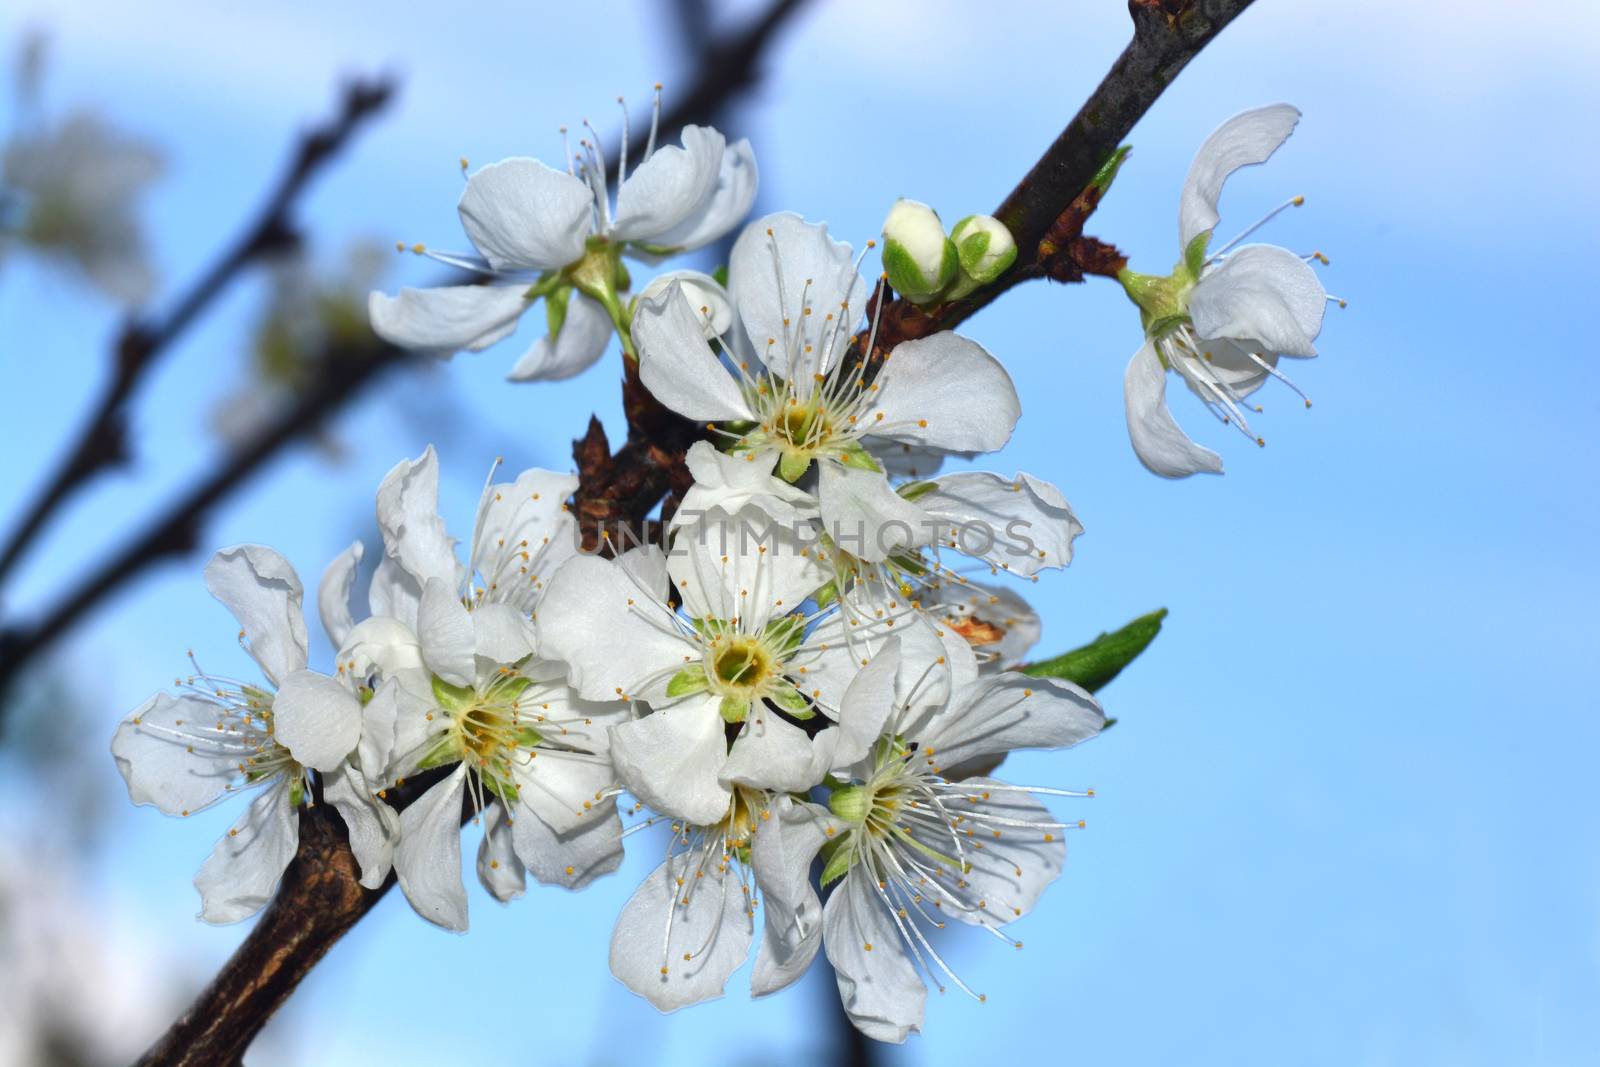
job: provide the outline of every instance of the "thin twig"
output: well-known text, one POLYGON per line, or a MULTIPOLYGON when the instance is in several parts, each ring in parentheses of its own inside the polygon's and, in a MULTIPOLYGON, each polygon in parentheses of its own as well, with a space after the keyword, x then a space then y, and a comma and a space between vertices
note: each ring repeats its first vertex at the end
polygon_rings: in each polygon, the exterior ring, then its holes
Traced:
MULTIPOLYGON (((141 1061, 141 1066, 232 1067, 263 1025, 302 977, 394 881, 375 892, 359 888, 357 867, 335 817, 320 808, 303 814, 300 847, 272 905, 187 1015, 141 1061)), ((613 455, 597 422, 574 447, 580 470, 577 510, 586 530, 603 529, 611 519, 638 524, 682 475, 681 453, 675 447, 691 430, 654 402, 630 374, 624 389, 630 428, 629 441, 613 455)), ((1109 110, 1115 101, 1143 100, 1136 109, 1121 106, 1116 124, 1095 129, 1096 141, 1115 147, 1184 63, 1196 53, 1250 0, 1134 0, 1137 37, 1079 114, 1095 114, 1098 100, 1109 110), (1148 9, 1157 7, 1167 29, 1152 29, 1148 9), (1192 30, 1199 18, 1210 18, 1205 33, 1192 30), (1127 84, 1140 78, 1153 80, 1146 88, 1127 84), (1164 57, 1159 64, 1149 66, 1147 53, 1164 57)), ((1038 240, 1077 200, 1098 166, 1098 160, 1078 185, 1051 202, 1022 188, 1037 181, 1037 166, 1008 200, 1034 204, 1028 211, 1045 220, 1027 252, 1036 258, 1038 240)), ((1085 154, 1059 141, 1041 163, 1085 154)), ((851 1045, 852 1056, 866 1046, 851 1045)))
MULTIPOLYGON (((281 449, 323 423, 327 417, 372 384, 381 372, 402 362, 409 353, 373 338, 364 347, 343 346, 320 354, 316 364, 323 369, 315 383, 244 447, 232 452, 173 503, 163 515, 119 551, 103 556, 101 564, 53 604, 51 612, 33 626, 0 630, 0 695, 33 656, 75 624, 86 612, 154 564, 167 558, 188 553, 196 549, 204 520, 219 503, 243 487, 281 449)), ((0 701, 0 720, 9 705, 0 701)))
POLYGON ((48 520, 68 498, 100 472, 126 464, 131 457, 126 408, 141 381, 156 362, 249 264, 264 256, 293 246, 299 240, 292 216, 296 200, 324 165, 337 155, 363 123, 383 109, 395 93, 394 83, 386 78, 353 82, 344 87, 340 111, 332 120, 303 134, 287 167, 251 225, 189 289, 163 318, 152 321, 129 321, 114 344, 112 374, 79 437, 66 458, 30 506, 0 553, 0 581, 5 577, 48 520))

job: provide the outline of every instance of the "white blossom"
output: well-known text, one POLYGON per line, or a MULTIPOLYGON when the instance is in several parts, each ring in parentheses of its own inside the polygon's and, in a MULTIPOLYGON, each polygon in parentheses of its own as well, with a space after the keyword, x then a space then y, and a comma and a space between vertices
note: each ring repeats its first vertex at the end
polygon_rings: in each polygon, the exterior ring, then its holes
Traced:
POLYGON ((298 845, 298 811, 312 799, 312 771, 320 773, 327 783, 359 772, 347 762, 361 738, 363 708, 358 693, 334 680, 307 670, 307 634, 302 612, 303 588, 291 565, 277 552, 259 545, 243 545, 219 551, 205 567, 206 587, 239 619, 239 640, 258 665, 266 682, 257 684, 207 674, 196 663, 194 673, 175 682, 175 693, 161 692, 150 698, 119 725, 112 743, 113 754, 135 804, 151 804, 170 815, 189 816, 234 793, 257 790, 247 811, 215 848, 195 880, 203 902, 202 919, 215 923, 234 922, 255 913, 267 902, 298 845))
POLYGON ((471 256, 433 254, 436 259, 490 276, 487 284, 401 290, 394 298, 374 291, 368 305, 374 331, 394 343, 447 356, 461 349, 478 351, 511 335, 521 315, 542 297, 546 302, 548 332, 515 365, 509 377, 518 381, 563 379, 583 371, 600 357, 614 329, 631 353, 626 295, 630 282, 623 255, 649 263, 712 243, 743 220, 753 202, 757 185, 756 161, 746 140, 729 145, 717 129, 690 125, 682 129, 682 146, 655 146, 660 100, 658 91, 645 158, 629 174, 626 127, 614 199, 607 176, 608 164, 592 126, 563 172, 530 158, 511 158, 480 169, 469 178, 458 207, 463 226, 478 254, 471 256))
POLYGON ((894 492, 873 450, 902 444, 939 454, 995 451, 1008 440, 1021 410, 1014 386, 1002 366, 978 344, 947 331, 899 344, 879 361, 846 358, 856 323, 863 315, 866 290, 848 245, 832 240, 823 225, 805 223, 798 215, 778 214, 756 221, 744 230, 732 251, 729 289, 738 320, 724 341, 708 342, 706 325, 713 309, 694 305, 682 288, 669 286, 659 299, 640 302, 634 323, 643 382, 662 404, 690 418, 731 423, 723 432, 734 452, 775 453, 779 475, 796 483, 814 467, 821 517, 830 538, 857 543, 856 554, 873 561, 918 544, 920 511, 894 492))
MULTIPOLYGON (((901 689, 888 694, 880 686, 867 708, 853 715, 857 729, 875 723, 877 736, 854 767, 851 783, 831 791, 828 807, 839 822, 824 868, 823 883, 836 883, 824 907, 824 948, 837 973, 843 1008, 860 1031, 878 1040, 898 1042, 920 1029, 926 996, 925 973, 942 992, 947 982, 983 1000, 953 972, 928 935, 953 920, 982 928, 1011 945, 1021 947, 1000 928, 1029 911, 1063 866, 1065 828, 1034 798, 1034 794, 1082 796, 1060 790, 1015 786, 985 778, 956 782, 946 777, 946 769, 1020 748, 1059 748, 1083 741, 1103 728, 1104 716, 1094 699, 1071 683, 1007 673, 974 680, 945 702, 919 700, 917 681, 902 699, 907 670, 900 668, 901 689)), ((897 648, 880 655, 884 671, 900 656, 897 648)))
POLYGON ((402 811, 393 862, 402 889, 420 915, 448 928, 466 929, 468 908, 460 874, 460 823, 466 795, 485 826, 477 870, 486 889, 503 901, 522 894, 525 870, 544 882, 579 888, 621 862, 620 821, 615 811, 615 776, 607 751, 607 728, 631 717, 625 703, 584 701, 567 686, 562 668, 535 658, 534 617, 548 574, 576 552, 576 527, 565 502, 577 485, 574 477, 533 468, 508 483, 490 483, 481 498, 465 567, 438 511, 438 459, 431 447, 417 460, 397 464, 378 489, 378 518, 386 550, 368 591, 373 616, 353 626, 348 601, 361 551, 354 545, 327 573, 319 601, 330 633, 341 634, 340 669, 370 681, 384 680, 388 702, 372 701, 363 748, 377 784, 387 787, 420 772, 452 766, 452 771, 402 811))
POLYGON ((139 199, 164 170, 161 155, 147 143, 120 134, 92 115, 78 112, 54 127, 42 126, 22 132, 0 150, 0 252, 4 251, 4 238, 13 235, 34 248, 69 261, 111 297, 128 304, 141 304, 150 296, 156 282, 145 256, 143 237, 134 213, 139 199))
POLYGON ((1129 364, 1125 378, 1125 400, 1130 437, 1140 461, 1155 474, 1176 478, 1199 472, 1221 473, 1222 461, 1216 453, 1193 442, 1176 423, 1165 401, 1166 372, 1175 371, 1215 417, 1262 445, 1247 416, 1261 411, 1244 400, 1272 377, 1284 382, 1311 405, 1277 368, 1280 357, 1312 358, 1328 298, 1308 260, 1322 258, 1318 252, 1304 257, 1275 246, 1237 243, 1283 210, 1304 203, 1297 195, 1215 251, 1209 251, 1221 189, 1228 176, 1239 167, 1262 163, 1288 138, 1300 116, 1290 105, 1278 104, 1242 113, 1222 125, 1199 149, 1184 185, 1180 207, 1180 260, 1170 276, 1149 276, 1125 270, 1118 276, 1141 312, 1146 340, 1129 364))

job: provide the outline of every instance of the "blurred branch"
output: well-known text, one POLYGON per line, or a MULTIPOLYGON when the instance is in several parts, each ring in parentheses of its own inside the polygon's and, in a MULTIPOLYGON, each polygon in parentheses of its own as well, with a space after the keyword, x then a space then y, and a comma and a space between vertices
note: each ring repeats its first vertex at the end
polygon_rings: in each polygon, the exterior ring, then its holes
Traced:
MULTIPOLYGON (((234 1067, 265 1022, 316 962, 393 885, 393 877, 377 892, 359 887, 358 869, 336 814, 321 806, 302 812, 300 846, 274 901, 204 994, 140 1062, 195 1067, 234 1067)), ((1096 172, 1174 76, 1250 0, 1132 0, 1136 31, 1134 40, 1068 128, 1000 208, 1001 215, 1014 229, 1034 276, 1044 276, 1039 249, 1046 236, 1070 244, 1075 203, 1084 219, 1098 197, 1084 198, 1096 172)), ((666 492, 683 484, 682 452, 701 428, 663 409, 643 388, 631 367, 623 386, 630 436, 615 454, 596 420, 574 447, 581 477, 575 505, 586 536, 596 537, 613 522, 640 525, 666 492)), ((755 54, 797 1, 782 0, 735 39, 748 54, 731 54, 732 44, 712 47, 702 67, 704 82, 671 113, 669 128, 716 110, 722 96, 743 88, 753 77, 755 54)), ((939 329, 956 324, 994 297, 982 294, 938 309, 939 329)), ((897 320, 924 329, 907 313, 897 313, 897 320)), ((851 1043, 850 1056, 862 1055, 865 1044, 851 1043)), ((1067 276, 1073 262, 1049 268, 1067 276)), ((1015 284, 1004 279, 992 291, 1015 284)), ((390 793, 398 808, 405 800, 390 793)), ((898 303, 885 308, 885 320, 898 303)))
POLYGON ((5 577, 53 513, 77 490, 101 471, 126 464, 131 457, 126 406, 142 379, 168 349, 252 261, 298 243, 298 235, 291 217, 296 200, 324 165, 339 153, 363 122, 386 107, 396 88, 391 80, 383 78, 352 82, 345 87, 339 113, 332 120, 303 134, 286 170, 251 225, 204 275, 180 298, 165 317, 154 321, 129 321, 114 344, 112 374, 79 437, 67 457, 30 506, 0 553, 0 581, 5 577))
MULTIPOLYGON (((32 657, 77 622, 84 613, 160 560, 194 551, 205 519, 217 505, 244 486, 280 449, 305 435, 376 380, 381 372, 404 361, 409 353, 373 338, 362 347, 341 347, 322 354, 317 363, 322 369, 318 379, 246 446, 226 454, 209 474, 203 475, 152 524, 120 549, 97 555, 103 562, 60 598, 46 617, 32 626, 0 628, 0 694, 32 657)), ((0 701, 0 722, 10 705, 0 701)))

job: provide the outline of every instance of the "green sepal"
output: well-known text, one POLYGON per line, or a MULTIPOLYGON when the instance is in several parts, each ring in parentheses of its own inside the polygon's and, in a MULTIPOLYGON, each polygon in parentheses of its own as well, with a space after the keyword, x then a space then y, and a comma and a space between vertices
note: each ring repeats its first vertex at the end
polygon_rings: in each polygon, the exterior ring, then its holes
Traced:
POLYGON ((1089 188, 1103 195, 1108 191, 1123 164, 1131 151, 1131 145, 1122 145, 1113 152, 1100 167, 1090 181, 1089 188))
POLYGON ((729 281, 729 267, 725 264, 719 264, 713 271, 711 276, 720 285, 726 288, 729 281))
POLYGON ((808 720, 815 716, 816 710, 802 693, 791 685, 781 685, 767 696, 789 716, 800 721, 808 720))
POLYGON ((908 501, 916 501, 939 487, 935 481, 916 481, 901 485, 896 491, 904 499, 908 501))
POLYGON ((723 697, 719 707, 719 711, 724 721, 731 724, 742 722, 747 718, 750 708, 750 700, 747 698, 730 695, 723 697))
POLYGON ((839 454, 838 459, 844 466, 878 473, 882 473, 883 469, 876 459, 860 444, 852 442, 839 454))
POLYGON ((375 695, 375 690, 370 686, 362 685, 357 688, 357 695, 358 699, 363 706, 368 705, 375 695))
POLYGON ((1022 672, 1031 676, 1059 678, 1075 683, 1091 693, 1105 686, 1149 646, 1159 632, 1167 611, 1163 608, 1137 618, 1116 631, 1103 633, 1087 645, 1059 656, 1022 667, 1022 672))
POLYGON ((830 581, 819 589, 813 596, 819 610, 826 608, 839 598, 838 581, 830 581))
POLYGON ((553 344, 557 338, 564 324, 573 289, 569 287, 562 287, 550 293, 545 300, 547 334, 553 344))
POLYGON ((524 298, 530 302, 549 296, 558 290, 568 285, 562 271, 546 271, 525 291, 524 298))
POLYGON ((417 770, 422 771, 461 761, 461 751, 456 739, 449 731, 439 735, 432 745, 417 762, 417 770))
POLYGON ((1207 249, 1212 232, 1206 231, 1195 236, 1184 250, 1183 268, 1189 274, 1186 280, 1190 286, 1198 281, 1205 267, 1207 249))
POLYGON ((882 263, 891 286, 902 296, 914 303, 927 303, 933 301, 954 278, 959 265, 959 254, 953 242, 946 237, 937 273, 932 277, 927 277, 906 248, 898 241, 886 239, 882 256, 882 263))
POLYGON ((480 774, 479 779, 488 790, 508 805, 513 805, 518 801, 520 794, 518 787, 513 782, 503 782, 492 776, 480 774))
POLYGON ((635 249, 648 255, 660 257, 670 256, 682 251, 681 247, 664 245, 646 242, 633 241, 628 243, 635 249))
POLYGON ((709 685, 703 664, 692 664, 679 670, 668 683, 666 694, 669 699, 683 696, 702 691, 709 685))
POLYGON ((464 710, 477 702, 477 694, 474 689, 451 684, 436 675, 431 675, 431 687, 433 695, 440 708, 453 712, 464 710))
POLYGON ((290 783, 289 801, 292 809, 300 807, 305 799, 304 778, 298 776, 290 783))
POLYGON ((524 727, 518 731, 516 737, 519 747, 532 748, 540 744, 544 736, 538 731, 532 728, 524 727))
POLYGON ((785 452, 781 456, 778 466, 778 473, 786 482, 793 483, 805 474, 811 464, 811 457, 785 452))
POLYGON ((790 614, 768 623, 762 631, 762 642, 770 648, 777 652, 780 658, 787 658, 788 654, 798 649, 804 639, 805 617, 799 614, 790 614))
POLYGON ((845 875, 851 867, 852 851, 844 847, 845 837, 839 837, 827 843, 824 847, 823 852, 826 858, 820 880, 820 888, 825 888, 845 875))

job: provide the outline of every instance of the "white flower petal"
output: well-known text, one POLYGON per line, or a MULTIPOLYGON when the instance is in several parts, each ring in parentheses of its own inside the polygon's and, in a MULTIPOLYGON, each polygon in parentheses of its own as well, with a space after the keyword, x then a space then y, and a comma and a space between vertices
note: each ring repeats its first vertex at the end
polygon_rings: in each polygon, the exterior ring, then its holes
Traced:
POLYGON ((573 292, 567 304, 566 316, 553 342, 549 335, 542 337, 519 360, 508 374, 508 380, 520 382, 565 380, 589 368, 604 354, 612 334, 613 325, 608 314, 598 302, 580 293, 573 292))
POLYGON ((702 869, 691 866, 699 852, 676 855, 654 871, 625 903, 613 933, 610 952, 610 971, 625 985, 664 1013, 722 996, 727 979, 747 958, 754 927, 742 891, 718 856, 702 869))
POLYGON ((723 150, 718 176, 713 190, 700 207, 676 226, 649 239, 650 243, 686 251, 697 249, 719 239, 745 219, 754 203, 758 186, 758 172, 753 152, 748 140, 742 139, 723 150))
POLYGON ((374 290, 368 297, 368 314, 374 333, 393 344, 446 357, 460 350, 479 351, 511 335, 529 304, 526 284, 448 286, 423 289, 402 288, 395 297, 374 290))
MULTIPOLYGON (((946 646, 933 624, 895 592, 874 581, 849 591, 841 601, 840 610, 822 619, 806 637, 800 654, 793 660, 795 681, 826 716, 839 716, 847 690, 862 669, 873 663, 892 640, 899 640, 903 674, 920 676, 927 666, 946 654, 946 646), (807 668, 801 675, 799 666, 807 668)), ((941 670, 918 687, 918 698, 942 701, 952 692, 941 670)), ((911 679, 897 690, 898 698, 906 698, 911 679)))
POLYGON ((338 811, 347 828, 350 846, 361 868, 360 884, 369 889, 379 889, 392 869, 393 853, 400 829, 400 815, 386 803, 372 794, 370 785, 357 767, 347 766, 324 777, 324 799, 338 811))
POLYGON ((614 240, 669 244, 674 242, 659 240, 704 208, 718 185, 725 145, 725 137, 714 128, 689 125, 681 133, 682 146, 661 146, 623 181, 617 193, 616 211, 609 234, 614 240))
POLYGON ((539 818, 525 810, 515 817, 513 828, 516 851, 528 869, 541 884, 559 886, 573 890, 582 889, 598 878, 615 871, 623 861, 622 825, 613 803, 607 806, 600 817, 586 820, 566 833, 558 834, 539 818))
POLYGON ((1099 733, 1106 720, 1098 701, 1080 687, 1060 679, 1031 677, 1013 671, 982 678, 955 695, 947 706, 910 734, 935 749, 940 766, 953 766, 977 756, 1007 752, 1021 748, 1061 748, 1077 744, 1099 733))
POLYGON ((336 648, 344 643, 354 626, 351 604, 351 598, 359 566, 364 554, 364 546, 361 541, 356 541, 332 560, 325 570, 319 583, 317 600, 320 619, 331 644, 336 648))
POLYGON ((1194 443, 1177 424, 1167 406, 1165 398, 1166 371, 1152 343, 1147 341, 1132 358, 1125 374, 1125 404, 1130 440, 1141 463, 1152 472, 1163 477, 1178 478, 1199 472, 1222 473, 1222 460, 1217 454, 1194 443))
MULTIPOLYGON (((968 795, 983 798, 976 803, 962 803, 957 811, 981 813, 1003 821, 1000 835, 985 835, 982 850, 972 849, 964 855, 968 864, 961 893, 969 900, 983 904, 982 910, 949 909, 954 918, 971 924, 990 926, 1011 921, 1030 912, 1043 890, 1061 874, 1065 858, 1064 836, 1050 811, 1028 794, 1010 789, 1005 783, 986 778, 972 778, 963 783, 972 790, 968 795)), ((948 836, 928 836, 927 841, 948 848, 948 836)))
POLYGON ((743 230, 730 255, 729 288, 753 351, 779 376, 791 374, 790 353, 802 353, 805 344, 813 345, 814 354, 826 353, 830 362, 838 357, 842 344, 829 342, 837 334, 842 341, 850 338, 850 327, 865 313, 868 288, 855 268, 851 246, 831 239, 824 224, 809 224, 793 213, 778 213, 754 221, 743 230))
POLYGON ((1301 114, 1288 104, 1277 104, 1244 112, 1228 120, 1207 138, 1197 153, 1184 184, 1180 202, 1180 247, 1185 250, 1195 237, 1214 228, 1219 220, 1217 205, 1224 182, 1236 170, 1244 166, 1262 163, 1290 136, 1301 114))
POLYGON ((202 734, 207 724, 215 724, 215 707, 196 696, 175 697, 162 691, 149 699, 118 725, 110 748, 128 788, 132 803, 154 806, 168 815, 187 815, 207 807, 223 796, 238 773, 239 755, 233 748, 194 743, 196 734, 202 734))
POLYGON ((884 417, 872 427, 871 436, 909 443, 915 446, 957 452, 986 452, 998 450, 1008 441, 1022 410, 1013 382, 1001 364, 981 346, 948 330, 901 344, 892 350, 874 384, 878 390, 876 414, 884 417))
POLYGON ((859 1031, 875 1040, 901 1044, 910 1033, 921 1030, 927 989, 904 949, 886 902, 878 898, 873 880, 862 866, 856 866, 830 894, 824 908, 824 951, 835 970, 844 1011, 859 1031))
POLYGON ((719 782, 720 774, 727 755, 723 721, 718 711, 720 697, 694 697, 612 729, 611 758, 621 781, 636 797, 654 810, 698 824, 711 824, 725 816, 731 792, 719 782))
POLYGON ((668 570, 681 598, 683 608, 692 618, 739 619, 741 631, 754 633, 772 619, 790 613, 833 576, 812 555, 801 552, 804 547, 792 532, 752 503, 733 516, 716 507, 693 525, 680 528, 674 538, 668 570))
POLYGON ((415 581, 418 594, 431 578, 443 579, 451 588, 459 588, 466 575, 455 556, 454 540, 448 533, 438 510, 439 467, 436 453, 431 444, 416 461, 400 461, 383 479, 377 494, 377 517, 387 556, 396 561, 415 581))
POLYGON ((885 722, 897 706, 897 680, 902 665, 901 640, 898 636, 890 638, 868 664, 857 672, 839 702, 839 716, 836 729, 823 733, 833 741, 830 768, 850 766, 865 758, 882 735, 885 722))
POLYGON ((421 595, 421 584, 391 557, 386 555, 378 561, 368 588, 368 607, 371 618, 387 617, 410 629, 415 629, 417 610, 421 595))
POLYGON ((429 579, 424 589, 418 612, 418 631, 424 664, 436 675, 453 685, 468 686, 473 685, 476 675, 474 655, 476 638, 472 616, 457 596, 454 588, 441 579, 429 579))
POLYGON ((582 257, 592 225, 593 194, 585 183, 570 174, 552 169, 531 158, 512 158, 484 167, 470 177, 457 207, 463 226, 474 245, 497 270, 543 270, 560 268, 582 257))
POLYGON ((764 924, 751 981, 751 994, 758 997, 781 991, 803 975, 809 967, 822 941, 821 903, 810 879, 811 864, 827 838, 825 828, 833 821, 825 808, 777 795, 769 808, 772 817, 758 822, 752 842, 750 863, 763 896, 764 924))
POLYGON ((736 381, 707 343, 704 326, 705 317, 693 307, 681 284, 674 282, 657 299, 641 299, 635 311, 631 330, 639 350, 641 380, 659 402, 680 414, 695 420, 749 420, 755 417, 736 381))
POLYGON ((1266 352, 1305 357, 1316 355, 1313 340, 1320 331, 1326 304, 1325 292, 1314 270, 1303 259, 1279 247, 1259 244, 1240 247, 1203 275, 1189 295, 1188 306, 1196 331, 1203 339, 1226 338, 1258 343, 1266 352))
POLYGON ((533 468, 520 473, 514 482, 489 484, 481 497, 474 528, 471 569, 493 583, 489 597, 531 613, 543 592, 544 584, 564 562, 578 552, 578 526, 566 503, 579 486, 577 476, 533 468))
POLYGON ((1040 638, 1042 629, 1040 617, 1027 601, 1008 586, 981 583, 970 580, 960 585, 946 585, 937 592, 936 599, 926 602, 926 608, 941 625, 958 633, 982 659, 982 668, 987 671, 1009 668, 1022 661, 1040 638))
POLYGON ((298 811, 290 805, 290 782, 284 779, 265 789, 253 799, 244 816, 218 842, 194 880, 202 899, 201 920, 214 924, 231 924, 253 915, 270 901, 282 876, 298 847, 298 811))
POLYGON ((279 679, 306 666, 308 641, 303 612, 303 588, 292 566, 281 554, 264 546, 243 544, 218 551, 204 568, 204 580, 211 595, 224 604, 239 622, 249 651, 269 680, 276 684, 279 679))
POLYGON ((485 602, 470 613, 476 655, 497 665, 512 666, 533 654, 536 644, 534 626, 526 614, 505 603, 485 602))
POLYGON ((476 866, 481 884, 498 900, 505 903, 522 896, 525 891, 524 867, 514 850, 512 821, 501 804, 497 802, 489 805, 482 815, 484 831, 480 844, 476 866))
POLYGON ((467 771, 465 764, 459 764, 452 774, 439 782, 401 812, 401 835, 394 854, 394 865, 400 887, 418 914, 429 921, 448 929, 465 932, 468 923, 466 894, 461 875, 461 853, 460 849, 462 800, 467 771))
POLYGON ((758 702, 752 708, 721 769, 720 778, 723 783, 786 792, 804 792, 820 783, 825 769, 818 766, 810 739, 805 731, 787 721, 758 702))
POLYGON ((615 699, 663 695, 671 672, 689 656, 699 657, 698 645, 677 634, 670 610, 630 576, 622 564, 590 556, 576 556, 563 565, 549 583, 539 610, 538 626, 541 657, 566 663, 572 686, 588 699, 615 699), (636 692, 648 679, 652 684, 636 692))
POLYGON ((684 269, 664 272, 656 276, 639 294, 639 300, 657 300, 676 282, 692 309, 699 313, 698 317, 708 341, 728 333, 733 324, 734 312, 731 300, 723 286, 712 277, 698 271, 684 269))
POLYGON ((322 772, 335 771, 355 751, 360 739, 362 726, 362 704, 352 691, 339 681, 314 671, 300 670, 283 678, 273 701, 273 727, 276 740, 288 749, 297 762, 322 772))
POLYGON ((612 803, 604 797, 616 785, 617 775, 606 755, 541 748, 533 752, 530 759, 514 764, 513 772, 519 793, 519 808, 524 808, 544 821, 554 832, 565 833, 599 816, 600 810, 612 803))
POLYGON ((825 531, 840 547, 864 560, 879 562, 908 549, 929 543, 931 532, 922 509, 895 493, 883 473, 845 466, 833 460, 820 460, 818 491, 825 531))
POLYGON ((774 476, 773 471, 779 457, 777 452, 728 454, 720 452, 707 441, 696 441, 688 450, 685 463, 694 483, 684 496, 669 525, 669 530, 700 521, 713 507, 735 515, 748 505, 758 508, 774 521, 795 530, 818 516, 816 500, 811 494, 774 476))
POLYGON ((1028 577, 1047 567, 1065 568, 1072 559, 1072 541, 1084 531, 1059 490, 1053 485, 1021 472, 1009 480, 989 472, 964 472, 938 478, 935 489, 915 501, 931 517, 943 523, 937 534, 939 543, 1021 577, 1028 577))

